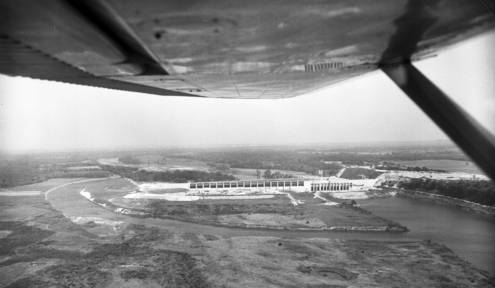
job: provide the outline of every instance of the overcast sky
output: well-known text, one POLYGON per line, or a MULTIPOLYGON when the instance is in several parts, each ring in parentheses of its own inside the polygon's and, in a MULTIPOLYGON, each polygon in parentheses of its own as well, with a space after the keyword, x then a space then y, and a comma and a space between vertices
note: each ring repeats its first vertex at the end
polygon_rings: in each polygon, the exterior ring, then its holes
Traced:
MULTIPOLYGON (((238 100, 165 97, 95 88, 15 77, 0 76, 0 151, 20 153, 36 150, 53 151, 118 148, 237 145, 325 143, 384 141, 422 141, 446 139, 445 135, 381 72, 374 72, 309 94, 289 99, 269 100, 238 100)), ((495 128, 495 56, 493 52, 495 45, 495 33, 491 32, 473 39, 441 53, 438 57, 428 59, 416 65, 427 75, 466 109, 475 113, 475 117, 493 132, 495 128)))

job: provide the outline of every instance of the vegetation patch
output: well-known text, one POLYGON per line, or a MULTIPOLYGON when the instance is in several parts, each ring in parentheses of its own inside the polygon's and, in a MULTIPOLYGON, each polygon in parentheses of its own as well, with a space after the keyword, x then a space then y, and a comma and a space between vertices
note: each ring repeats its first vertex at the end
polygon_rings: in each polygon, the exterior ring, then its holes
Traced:
POLYGON ((8 230, 13 231, 8 235, 0 239, 0 255, 14 255, 17 248, 27 246, 35 243, 55 233, 54 232, 37 228, 32 226, 28 226, 21 222, 17 221, 0 221, 0 230, 8 230))
POLYGON ((74 263, 69 264, 65 264, 53 266, 46 269, 42 278, 44 280, 50 285, 66 287, 87 287, 102 288, 107 286, 112 281, 112 277, 110 273, 89 265, 74 263))
POLYGON ((495 206, 495 185, 493 182, 485 180, 468 180, 470 181, 462 180, 439 180, 419 178, 420 179, 411 179, 408 181, 398 182, 398 187, 409 190, 416 190, 465 200, 485 205, 495 206))
POLYGON ((341 176, 341 178, 350 179, 374 179, 384 173, 372 169, 357 167, 352 167, 350 168, 346 168, 341 176))
POLYGON ((384 170, 388 170, 409 171, 413 171, 420 172, 418 171, 425 172, 447 172, 447 170, 439 169, 434 169, 423 166, 410 166, 398 164, 398 163, 383 161, 383 162, 375 166, 375 169, 384 170))
POLYGON ((283 170, 304 172, 310 174, 318 175, 318 171, 321 170, 325 176, 335 175, 342 167, 339 163, 326 163, 322 161, 320 155, 316 155, 308 153, 297 153, 296 151, 288 150, 286 151, 278 149, 256 150, 242 149, 244 150, 234 150, 218 152, 213 151, 198 153, 196 158, 208 163, 210 165, 216 167, 222 165, 228 167, 270 170, 283 170))
POLYGON ((314 198, 312 194, 306 193, 290 193, 293 197, 302 203, 294 207, 286 195, 277 195, 273 198, 267 199, 255 199, 238 201, 234 200, 200 200, 192 202, 186 202, 155 200, 151 200, 149 207, 151 217, 180 220, 213 225, 222 225, 234 227, 251 228, 282 229, 336 230, 343 231, 381 231, 404 232, 408 229, 397 223, 374 215, 368 211, 350 204, 342 203, 336 206, 323 205, 324 202, 320 199, 314 198))
MULTIPOLYGON (((57 258, 64 261, 65 263, 48 267, 29 277, 18 280, 7 287, 106 287, 114 280, 112 271, 116 272, 123 280, 128 281, 132 279, 144 280, 148 283, 154 283, 161 287, 209 287, 208 283, 196 265, 196 260, 187 253, 161 249, 154 249, 141 245, 146 243, 148 233, 140 233, 129 240, 119 244, 99 244, 95 246, 92 252, 69 258, 60 259, 60 253, 53 253, 50 258, 57 258)), ((43 257, 50 257, 50 255, 43 255, 43 257)))
POLYGON ((219 181, 237 180, 234 176, 218 172, 209 172, 197 170, 184 170, 162 171, 153 171, 143 170, 137 167, 102 165, 101 167, 105 170, 110 172, 135 181, 150 182, 165 182, 182 183, 190 181, 196 182, 219 181))
POLYGON ((173 216, 188 218, 207 216, 223 215, 247 213, 273 213, 290 214, 292 209, 290 202, 285 195, 277 195, 273 198, 267 199, 261 199, 243 200, 240 202, 236 200, 200 200, 192 202, 167 201, 159 200, 151 201, 150 205, 153 217, 175 217, 173 216))

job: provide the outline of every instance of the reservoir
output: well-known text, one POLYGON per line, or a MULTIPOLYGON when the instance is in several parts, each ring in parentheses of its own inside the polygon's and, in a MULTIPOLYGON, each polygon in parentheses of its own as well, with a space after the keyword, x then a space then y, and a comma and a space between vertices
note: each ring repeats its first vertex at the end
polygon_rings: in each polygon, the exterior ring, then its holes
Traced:
POLYGON ((427 239, 444 244, 455 252, 457 255, 478 267, 495 275, 495 219, 488 217, 464 211, 456 207, 441 205, 422 200, 393 197, 384 199, 372 199, 359 201, 361 207, 370 211, 376 215, 396 221, 410 229, 404 236, 412 238, 427 239))

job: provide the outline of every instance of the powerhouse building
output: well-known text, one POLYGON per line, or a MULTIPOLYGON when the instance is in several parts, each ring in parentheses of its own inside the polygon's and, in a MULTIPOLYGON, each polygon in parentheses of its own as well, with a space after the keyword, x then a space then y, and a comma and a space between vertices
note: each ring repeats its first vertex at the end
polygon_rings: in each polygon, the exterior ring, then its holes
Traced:
POLYGON ((188 187, 190 191, 205 192, 210 192, 228 190, 250 190, 265 191, 274 190, 281 191, 304 192, 327 192, 350 191, 360 191, 369 189, 373 187, 376 181, 373 179, 367 179, 351 180, 334 177, 328 177, 330 178, 306 179, 269 179, 226 181, 204 182, 193 182, 189 183, 188 187))

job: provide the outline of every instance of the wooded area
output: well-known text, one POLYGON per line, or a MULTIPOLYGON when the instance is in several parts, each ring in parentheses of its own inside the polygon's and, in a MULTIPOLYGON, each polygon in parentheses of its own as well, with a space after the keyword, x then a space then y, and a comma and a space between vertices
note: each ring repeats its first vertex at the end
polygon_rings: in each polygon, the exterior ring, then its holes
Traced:
POLYGON ((481 180, 477 181, 473 180, 468 181, 464 180, 448 181, 443 180, 421 179, 412 179, 409 181, 400 182, 398 187, 411 190, 417 190, 431 193, 441 195, 457 198, 481 204, 495 206, 495 186, 492 181, 481 180))

